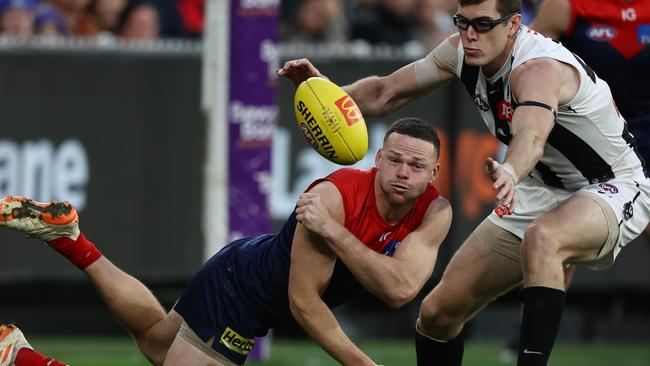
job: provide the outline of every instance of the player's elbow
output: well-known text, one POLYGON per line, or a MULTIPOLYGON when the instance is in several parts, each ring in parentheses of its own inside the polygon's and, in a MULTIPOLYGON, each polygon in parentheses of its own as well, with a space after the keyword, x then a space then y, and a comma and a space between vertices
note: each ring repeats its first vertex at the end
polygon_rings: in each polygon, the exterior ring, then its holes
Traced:
POLYGON ((416 289, 408 288, 405 287, 399 290, 393 291, 385 297, 384 301, 390 308, 394 309, 398 309, 402 307, 407 304, 414 299, 418 292, 416 289))
POLYGON ((300 322, 300 320, 305 318, 309 312, 310 307, 309 302, 305 297, 299 294, 295 294, 289 293, 289 306, 291 313, 296 320, 300 322))
POLYGON ((362 80, 358 88, 352 88, 348 91, 359 107, 365 117, 383 117, 389 115, 399 108, 399 96, 395 88, 387 77, 382 77, 374 76, 362 80))

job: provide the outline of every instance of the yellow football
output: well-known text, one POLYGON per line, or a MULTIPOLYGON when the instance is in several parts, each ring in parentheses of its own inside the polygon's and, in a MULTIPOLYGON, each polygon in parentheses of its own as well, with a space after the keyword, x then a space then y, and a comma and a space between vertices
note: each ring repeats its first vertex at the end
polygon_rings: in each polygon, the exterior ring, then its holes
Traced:
POLYGON ((301 83, 296 90, 294 101, 295 113, 297 122, 306 139, 317 152, 327 159, 337 164, 348 165, 354 164, 364 157, 368 148, 368 134, 364 119, 357 105, 343 89, 327 79, 316 77, 312 77, 301 83))

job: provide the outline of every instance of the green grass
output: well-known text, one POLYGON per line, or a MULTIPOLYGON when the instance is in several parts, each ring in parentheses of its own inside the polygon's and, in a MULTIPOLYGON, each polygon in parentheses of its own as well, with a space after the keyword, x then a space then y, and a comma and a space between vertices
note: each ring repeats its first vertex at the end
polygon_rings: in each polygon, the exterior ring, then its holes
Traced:
MULTIPOLYGON (((137 348, 131 340, 126 338, 36 338, 30 343, 43 353, 75 366, 141 366, 150 365, 140 354, 137 348)), ((650 343, 624 344, 573 344, 561 343, 556 346, 550 361, 549 366, 650 366, 650 343)), ((297 341, 275 340, 271 352, 271 361, 264 363, 250 362, 246 365, 287 366, 321 366, 338 365, 314 343, 309 341, 297 341)), ((378 362, 388 366, 415 365, 414 349, 410 340, 396 340, 394 341, 377 341, 359 342, 360 347, 378 362)), ((498 356, 501 350, 501 343, 479 343, 469 342, 465 350, 464 365, 473 366, 503 366, 515 364, 506 364, 498 362, 498 356)))

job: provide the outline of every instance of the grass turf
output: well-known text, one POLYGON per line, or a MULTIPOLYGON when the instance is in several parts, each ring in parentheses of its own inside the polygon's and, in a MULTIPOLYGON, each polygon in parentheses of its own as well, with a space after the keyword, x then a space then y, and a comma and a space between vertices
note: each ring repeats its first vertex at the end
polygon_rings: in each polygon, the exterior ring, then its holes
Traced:
MULTIPOLYGON (((141 366, 150 365, 140 354, 134 343, 129 338, 35 338, 30 340, 33 346, 43 353, 75 366, 141 366)), ((619 344, 601 343, 589 344, 575 344, 561 343, 556 346, 549 362, 549 366, 650 366, 650 343, 619 344)), ((247 365, 286 366, 321 366, 338 365, 314 343, 309 341, 274 340, 271 351, 271 359, 266 363, 248 362, 247 365)), ((359 342, 360 347, 378 362, 387 366, 415 365, 414 348, 410 340, 390 340, 388 341, 371 341, 359 342)), ((502 343, 486 343, 468 342, 463 364, 471 366, 496 366, 515 365, 499 362, 498 357, 502 347, 502 343)))

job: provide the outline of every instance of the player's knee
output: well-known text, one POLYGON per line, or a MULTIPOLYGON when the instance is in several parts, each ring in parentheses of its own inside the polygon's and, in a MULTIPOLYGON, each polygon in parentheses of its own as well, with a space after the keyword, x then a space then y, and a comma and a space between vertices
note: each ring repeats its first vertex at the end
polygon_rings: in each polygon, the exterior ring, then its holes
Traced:
POLYGON ((443 299, 429 295, 422 303, 419 314, 420 324, 420 328, 424 333, 437 339, 444 340, 453 338, 462 327, 465 317, 452 307, 445 304, 443 299))
POLYGON ((555 256, 558 254, 558 244, 554 237, 552 228, 548 224, 535 222, 526 229, 522 243, 522 255, 525 265, 534 265, 538 262, 555 256))

